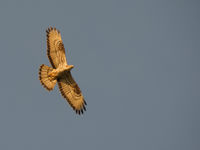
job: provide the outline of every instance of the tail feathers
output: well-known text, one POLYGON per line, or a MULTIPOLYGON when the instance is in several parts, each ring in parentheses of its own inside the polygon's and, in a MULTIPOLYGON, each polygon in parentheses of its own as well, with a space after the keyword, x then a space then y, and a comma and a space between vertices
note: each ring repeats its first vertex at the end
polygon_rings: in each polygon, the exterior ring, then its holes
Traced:
POLYGON ((50 72, 54 69, 52 68, 47 66, 43 64, 43 65, 40 66, 39 73, 39 79, 42 85, 49 91, 53 90, 53 88, 54 88, 57 81, 57 80, 54 79, 54 80, 51 79, 48 74, 50 72))

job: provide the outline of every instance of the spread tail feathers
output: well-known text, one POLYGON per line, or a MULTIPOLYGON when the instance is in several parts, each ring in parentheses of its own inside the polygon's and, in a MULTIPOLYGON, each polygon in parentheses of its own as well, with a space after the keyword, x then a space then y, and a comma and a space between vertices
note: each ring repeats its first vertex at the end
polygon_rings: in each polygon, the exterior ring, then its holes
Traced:
POLYGON ((40 66, 39 73, 39 79, 42 85, 49 91, 53 90, 53 88, 54 88, 57 81, 56 79, 52 80, 51 77, 49 77, 48 73, 52 71, 54 69, 52 68, 47 66, 43 64, 43 65, 40 66))

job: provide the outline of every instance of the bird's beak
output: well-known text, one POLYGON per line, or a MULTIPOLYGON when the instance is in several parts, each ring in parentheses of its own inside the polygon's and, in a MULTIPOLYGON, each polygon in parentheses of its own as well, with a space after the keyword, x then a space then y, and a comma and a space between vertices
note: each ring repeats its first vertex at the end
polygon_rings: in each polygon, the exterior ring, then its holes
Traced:
POLYGON ((71 69, 74 68, 74 65, 69 65, 71 69))

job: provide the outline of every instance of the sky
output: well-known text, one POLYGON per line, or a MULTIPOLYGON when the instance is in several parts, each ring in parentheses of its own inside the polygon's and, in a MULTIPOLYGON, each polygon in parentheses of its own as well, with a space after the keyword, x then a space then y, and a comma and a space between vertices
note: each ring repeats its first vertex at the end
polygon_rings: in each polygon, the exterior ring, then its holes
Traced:
POLYGON ((1 47, 0 64, 1 71, 0 86, 1 95, 0 100, 0 150, 44 150, 67 149, 74 150, 78 149, 95 150, 109 149, 118 150, 126 149, 139 150, 200 150, 200 144, 200 77, 200 9, 200 2, 196 0, 125 0, 121 1, 107 0, 98 1, 94 0, 35 0, 31 1, 27 0, 0 0, 0 43, 1 47), (57 87, 50 93, 42 87, 38 79, 38 69, 41 64, 50 65, 46 53, 46 35, 45 31, 50 25, 60 30, 65 47, 68 63, 74 65, 72 74, 80 87, 87 103, 87 112, 80 116, 75 114, 67 102, 61 95, 57 87))

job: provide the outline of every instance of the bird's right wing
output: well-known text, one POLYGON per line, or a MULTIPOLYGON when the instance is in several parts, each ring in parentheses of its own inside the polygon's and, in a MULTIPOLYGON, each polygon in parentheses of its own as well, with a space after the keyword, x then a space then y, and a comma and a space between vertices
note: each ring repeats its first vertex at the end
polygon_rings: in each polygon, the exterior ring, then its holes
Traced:
POLYGON ((78 114, 83 113, 83 110, 86 110, 85 105, 87 105, 85 101, 81 91, 79 87, 73 78, 70 72, 65 72, 62 76, 57 79, 58 80, 58 84, 60 91, 62 95, 68 102, 71 106, 78 114))

